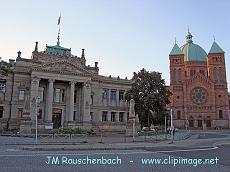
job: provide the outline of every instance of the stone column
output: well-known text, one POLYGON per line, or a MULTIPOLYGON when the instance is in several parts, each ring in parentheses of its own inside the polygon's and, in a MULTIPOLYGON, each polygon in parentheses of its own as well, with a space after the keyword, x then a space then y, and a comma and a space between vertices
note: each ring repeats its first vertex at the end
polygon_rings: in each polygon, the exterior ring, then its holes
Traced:
POLYGON ((119 97, 119 90, 117 88, 116 95, 116 105, 119 106, 120 106, 119 97))
POLYGON ((115 121, 118 122, 119 122, 119 112, 116 112, 115 117, 115 121))
POLYGON ((127 122, 127 113, 129 112, 124 112, 123 121, 126 122, 127 122))
POLYGON ((74 96, 75 84, 76 82, 75 81, 71 81, 70 84, 70 90, 69 105, 69 115, 67 116, 69 116, 68 120, 69 122, 73 122, 74 108, 74 96))
POLYGON ((49 81, 47 92, 46 99, 46 108, 45 121, 47 124, 46 129, 51 129, 53 128, 52 121, 52 114, 53 106, 52 108, 53 102, 53 96, 54 86, 53 88, 54 82, 56 80, 52 79, 47 80, 49 81))
POLYGON ((109 104, 106 104, 110 106, 111 104, 111 89, 108 89, 108 102, 107 103, 109 104))
POLYGON ((36 113, 36 99, 38 95, 38 93, 39 83, 40 79, 35 77, 36 78, 32 78, 31 84, 30 95, 30 116, 32 123, 32 127, 35 128, 35 123, 37 111, 36 113))

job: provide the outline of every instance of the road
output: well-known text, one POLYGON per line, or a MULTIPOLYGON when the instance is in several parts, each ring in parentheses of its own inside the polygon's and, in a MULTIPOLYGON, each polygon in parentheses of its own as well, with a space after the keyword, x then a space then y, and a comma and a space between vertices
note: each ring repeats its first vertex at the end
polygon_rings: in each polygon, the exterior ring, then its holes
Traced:
MULTIPOLYGON (((7 139, 12 143, 12 138, 2 138, 5 140, 0 142, 0 172, 92 172, 126 172, 130 171, 135 172, 191 172, 195 171, 198 172, 230 172, 230 143, 223 143, 219 145, 214 143, 216 139, 229 136, 229 132, 225 133, 202 132, 194 135, 195 140, 213 139, 210 142, 205 142, 205 145, 200 144, 200 145, 189 146, 183 145, 184 146, 177 145, 165 146, 163 145, 158 147, 146 148, 135 150, 101 150, 79 151, 36 151, 20 150, 18 145, 7 145, 7 139), (206 161, 206 164, 199 164, 197 159, 201 159, 202 162, 206 161), (93 164, 93 159, 97 161, 98 164, 93 164), (88 162, 88 164, 81 164, 84 163, 88 162), (111 163, 113 159, 113 165, 111 163)), ((28 143, 33 140, 29 139, 25 139, 25 142, 28 143)), ((17 142, 23 143, 23 141, 18 138, 17 142)))
POLYGON ((230 144, 216 147, 178 148, 175 147, 155 148, 147 150, 106 151, 79 151, 75 152, 71 151, 59 152, 48 152, 26 151, 14 149, 8 149, 0 151, 0 162, 1 172, 47 172, 84 172, 86 171, 101 172, 105 171, 106 172, 128 171, 137 172, 143 171, 148 172, 157 171, 162 172, 166 171, 171 172, 177 171, 187 172, 194 171, 201 172, 205 171, 212 172, 230 172, 230 144), (202 158, 206 159, 208 158, 213 159, 217 157, 219 159, 217 164, 212 164, 193 166, 196 164, 175 164, 175 166, 172 164, 149 164, 147 165, 142 163, 143 159, 168 159, 169 157, 174 159, 179 158, 202 158), (105 165, 95 164, 82 165, 72 164, 62 164, 61 160, 63 157, 69 160, 74 159, 84 159, 88 156, 91 159, 101 159, 102 157, 105 159, 114 159, 119 158, 122 162, 114 165, 110 164, 105 165), (48 161, 48 157, 53 157, 50 159, 56 159, 58 156, 59 164, 55 164, 55 161, 47 163, 48 161))

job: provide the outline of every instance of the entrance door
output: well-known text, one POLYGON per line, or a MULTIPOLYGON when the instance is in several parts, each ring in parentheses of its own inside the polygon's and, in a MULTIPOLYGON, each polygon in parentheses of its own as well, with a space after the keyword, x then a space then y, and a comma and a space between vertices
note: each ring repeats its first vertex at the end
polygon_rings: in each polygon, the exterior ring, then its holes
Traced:
POLYGON ((202 124, 202 120, 198 120, 198 127, 202 127, 203 125, 202 124))
POLYGON ((189 127, 194 127, 194 120, 189 120, 189 127))
POLYGON ((52 123, 53 121, 53 128, 56 129, 61 127, 62 112, 62 109, 57 108, 53 108, 52 123))
POLYGON ((206 123, 207 127, 211 127, 211 120, 207 120, 206 123))

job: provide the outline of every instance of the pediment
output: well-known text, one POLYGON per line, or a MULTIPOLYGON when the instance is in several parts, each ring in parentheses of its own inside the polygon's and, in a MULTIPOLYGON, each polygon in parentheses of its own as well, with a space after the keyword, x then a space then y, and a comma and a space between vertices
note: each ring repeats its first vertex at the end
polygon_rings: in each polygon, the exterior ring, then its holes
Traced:
POLYGON ((93 74, 89 71, 88 71, 81 66, 77 64, 71 63, 65 60, 61 60, 63 61, 60 61, 48 63, 43 64, 34 66, 33 65, 32 70, 39 71, 55 73, 67 74, 82 75, 91 75, 93 74))
POLYGON ((192 78, 188 80, 186 84, 188 85, 193 84, 193 85, 197 83, 201 84, 207 87, 211 88, 213 84, 210 79, 205 76, 204 75, 200 73, 196 73, 192 78))

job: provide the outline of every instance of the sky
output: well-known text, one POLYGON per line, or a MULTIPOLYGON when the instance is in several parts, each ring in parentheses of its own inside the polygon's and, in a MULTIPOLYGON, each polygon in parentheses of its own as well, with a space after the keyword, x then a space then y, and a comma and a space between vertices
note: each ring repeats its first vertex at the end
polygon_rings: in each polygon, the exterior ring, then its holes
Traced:
MULTIPOLYGON (((225 52, 225 57, 227 72, 227 78, 230 83, 230 46, 229 42, 230 36, 230 0, 140 0, 40 0, 22 0, 18 1, 12 0, 0 0, 1 7, 0 14, 0 56, 3 60, 14 59, 17 57, 17 53, 20 49, 23 58, 30 58, 36 41, 38 41, 39 50, 43 51, 46 45, 56 45, 57 39, 57 20, 61 13, 61 27, 60 44, 64 47, 71 48, 73 55, 81 56, 81 49, 85 48, 87 64, 94 66, 95 61, 99 62, 100 74, 107 76, 111 75, 115 77, 119 76, 122 78, 128 77, 130 79, 134 73, 144 68, 150 71, 160 71, 167 84, 169 84, 169 54, 174 44, 176 37, 177 45, 182 46, 185 42, 188 26, 192 34, 194 43, 198 44, 207 52, 210 50, 214 35, 216 41, 225 52)), ((230 88, 229 82, 228 87, 230 88)))

